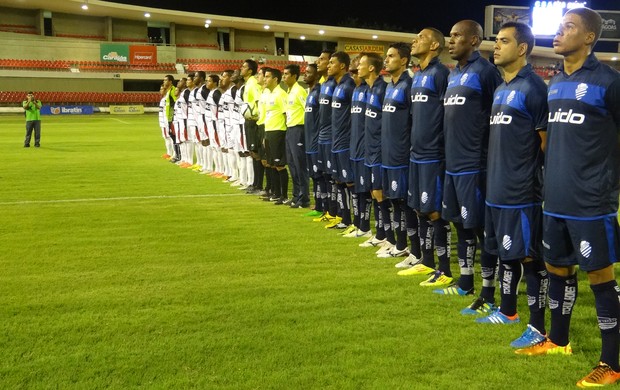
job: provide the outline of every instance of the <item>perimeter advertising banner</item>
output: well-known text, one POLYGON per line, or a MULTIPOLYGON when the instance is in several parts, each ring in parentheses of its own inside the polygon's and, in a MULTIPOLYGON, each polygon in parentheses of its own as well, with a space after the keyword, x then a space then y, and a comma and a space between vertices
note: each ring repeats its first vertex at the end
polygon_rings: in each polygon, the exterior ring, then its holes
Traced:
POLYGON ((121 115, 127 115, 144 114, 144 106, 142 105, 128 105, 124 106, 116 105, 111 105, 109 106, 110 114, 121 115))
POLYGON ((133 46, 129 46, 130 60, 131 65, 144 65, 146 64, 153 65, 157 64, 157 46, 148 46, 144 45, 140 46, 133 46))
POLYGON ((69 106, 42 106, 40 111, 41 115, 89 115, 94 113, 93 106, 88 106, 73 105, 69 106))
POLYGON ((602 25, 602 31, 601 35, 600 40, 611 41, 620 41, 620 11, 608 11, 602 10, 597 12, 601 15, 603 24, 602 25))
POLYGON ((129 64, 129 47, 127 44, 107 43, 100 43, 100 61, 105 62, 111 62, 129 64))

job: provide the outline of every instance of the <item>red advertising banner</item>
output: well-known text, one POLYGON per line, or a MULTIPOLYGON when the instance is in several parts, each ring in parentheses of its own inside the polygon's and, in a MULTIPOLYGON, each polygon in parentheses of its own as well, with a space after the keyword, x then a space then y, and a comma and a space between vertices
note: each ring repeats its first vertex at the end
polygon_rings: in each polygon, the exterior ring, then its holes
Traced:
POLYGON ((129 46, 130 56, 130 64, 134 65, 157 64, 157 46, 136 46, 132 45, 129 46))

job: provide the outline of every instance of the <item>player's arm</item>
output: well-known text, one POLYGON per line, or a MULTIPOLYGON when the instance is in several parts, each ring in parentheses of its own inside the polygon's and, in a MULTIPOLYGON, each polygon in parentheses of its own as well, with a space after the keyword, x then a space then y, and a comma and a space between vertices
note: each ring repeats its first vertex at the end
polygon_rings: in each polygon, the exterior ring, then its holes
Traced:
POLYGON ((544 129, 540 129, 538 130, 538 134, 540 138, 541 142, 540 147, 542 152, 546 152, 547 134, 546 128, 544 129))

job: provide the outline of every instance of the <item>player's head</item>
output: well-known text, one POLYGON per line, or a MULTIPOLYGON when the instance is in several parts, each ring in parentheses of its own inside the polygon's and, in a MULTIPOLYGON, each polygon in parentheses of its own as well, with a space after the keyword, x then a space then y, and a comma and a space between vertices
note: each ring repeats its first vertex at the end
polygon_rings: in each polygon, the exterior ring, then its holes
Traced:
POLYGON ((587 48, 588 52, 591 51, 601 35, 602 29, 602 18, 597 12, 589 8, 583 7, 569 10, 565 14, 553 41, 554 52, 557 54, 566 55, 581 49, 587 48))
POLYGON ((198 85, 203 83, 205 81, 206 77, 206 73, 203 71, 196 71, 194 75, 194 84, 198 85))
POLYGON ((516 61, 517 59, 521 58, 525 59, 529 56, 533 49, 535 44, 535 38, 530 27, 524 23, 516 22, 506 22, 500 29, 496 37, 494 49, 494 63, 499 66, 505 66, 516 61))
POLYGON ((363 52, 360 54, 360 58, 357 69, 358 69, 358 76, 366 81, 369 77, 370 79, 371 74, 379 75, 383 67, 383 60, 382 56, 377 53, 369 52, 363 52))
POLYGON ((164 88, 168 88, 172 85, 174 85, 174 77, 171 75, 166 75, 163 80, 163 84, 164 88))
POLYGON ((306 84, 313 85, 317 82, 318 82, 318 75, 317 64, 313 63, 307 65, 304 75, 304 81, 306 84))
POLYGON ((475 51, 477 51, 482 41, 483 36, 482 27, 476 22, 472 20, 463 20, 456 23, 452 28, 450 32, 450 38, 448 44, 450 57, 454 60, 460 61, 468 59, 471 54, 475 51))
POLYGON ((330 50, 323 50, 318 58, 316 62, 318 71, 321 75, 327 74, 328 66, 331 56, 334 52, 330 50))
POLYGON ((401 72, 405 70, 409 63, 411 58, 411 46, 404 42, 397 42, 390 44, 385 58, 385 68, 388 73, 393 74, 401 72))
POLYGON ((428 55, 429 53, 433 53, 437 56, 442 52, 445 46, 445 39, 442 33, 438 30, 432 27, 428 27, 421 30, 413 40, 411 47, 411 55, 419 58, 428 55))
POLYGON ((350 56, 346 52, 342 51, 337 51, 330 56, 329 63, 327 74, 330 76, 340 76, 348 71, 350 64, 350 56))
POLYGON ((214 89, 218 87, 220 78, 219 76, 215 74, 212 74, 208 76, 207 81, 207 87, 210 89, 214 89))

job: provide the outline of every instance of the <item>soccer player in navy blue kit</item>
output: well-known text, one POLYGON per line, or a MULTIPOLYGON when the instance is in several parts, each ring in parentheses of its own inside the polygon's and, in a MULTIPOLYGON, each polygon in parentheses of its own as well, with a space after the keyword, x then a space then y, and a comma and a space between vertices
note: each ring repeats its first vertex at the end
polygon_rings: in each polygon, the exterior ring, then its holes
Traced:
POLYGON ((333 158, 332 165, 332 178, 336 185, 338 206, 338 214, 340 221, 336 224, 332 224, 335 229, 345 229, 352 225, 350 205, 350 188, 353 184, 353 173, 351 168, 350 153, 351 118, 351 103, 353 91, 356 86, 354 81, 349 73, 350 59, 349 55, 341 50, 331 55, 327 74, 335 80, 336 86, 333 92, 331 105, 332 109, 332 139, 331 150, 333 158))
POLYGON ((371 196, 370 198, 370 171, 364 166, 365 144, 365 117, 366 104, 369 94, 369 87, 365 80, 359 76, 359 62, 364 53, 361 53, 352 63, 350 71, 357 85, 352 95, 351 114, 350 155, 351 164, 354 180, 351 198, 353 207, 353 227, 349 233, 343 233, 345 237, 371 237, 370 226, 371 196))
POLYGON ((318 168, 323 172, 325 183, 325 191, 321 196, 325 198, 328 205, 323 216, 315 219, 318 222, 329 222, 328 226, 339 222, 337 218, 337 213, 336 190, 335 183, 332 177, 333 159, 331 151, 332 147, 332 109, 331 107, 332 97, 336 84, 335 80, 327 75, 329 60, 333 53, 329 51, 323 51, 317 61, 317 66, 319 73, 323 72, 320 83, 319 106, 319 125, 318 148, 318 168))
POLYGON ((485 245, 488 252, 498 255, 500 260, 499 276, 501 301, 500 308, 486 317, 478 318, 476 322, 496 324, 512 324, 520 321, 517 311, 517 298, 519 282, 525 276, 527 287, 527 297, 530 314, 529 324, 522 336, 510 345, 516 348, 524 348, 542 341, 546 332, 544 320, 548 285, 547 271, 542 256, 542 180, 543 152, 548 116, 546 85, 527 62, 527 58, 533 50, 535 39, 530 27, 522 23, 508 22, 502 26, 496 38, 493 62, 502 69, 505 82, 496 89, 492 110, 488 155, 485 224, 485 245))
POLYGON ((387 84, 380 72, 383 68, 383 59, 378 53, 367 53, 360 58, 358 66, 358 74, 369 86, 368 97, 366 103, 365 115, 364 136, 365 149, 364 154, 364 165, 370 176, 370 188, 376 225, 376 234, 358 246, 362 247, 380 247, 378 251, 388 250, 396 244, 392 227, 390 205, 390 201, 384 197, 382 183, 381 152, 381 140, 382 108, 387 84))
MULTIPOLYGON (((450 57, 458 62, 450 74, 444 101, 444 124, 446 163, 446 170, 442 216, 454 224, 458 235, 457 252, 460 269, 460 277, 457 285, 434 291, 435 293, 453 295, 469 295, 474 293, 474 261, 476 249, 476 239, 483 243, 486 156, 488 143, 489 121, 494 92, 502 80, 497 68, 480 55, 479 48, 482 41, 482 28, 476 21, 464 20, 455 24, 451 30, 448 44, 450 57)), ((487 253, 482 245, 480 257, 482 280, 482 289, 479 297, 468 308, 464 309, 463 314, 476 314, 481 310, 486 313, 493 309, 497 263, 497 256, 487 253)))
POLYGON ((402 267, 412 267, 398 272, 401 276, 414 275, 427 275, 432 272, 429 278, 420 284, 424 286, 437 287, 449 285, 453 282, 449 259, 450 253, 450 224, 441 217, 441 206, 445 161, 443 119, 444 114, 443 100, 447 85, 449 69, 439 61, 439 56, 445 47, 445 38, 439 30, 432 28, 424 28, 412 42, 412 55, 419 59, 420 71, 414 75, 411 90, 412 110, 411 147, 409 171, 409 183, 408 204, 418 213, 420 234, 422 249, 422 262, 404 264, 402 267), (438 270, 435 270, 433 249, 434 245, 437 250, 439 262, 438 270))
POLYGON ((553 354, 571 354, 572 350, 569 341, 569 331, 571 315, 578 292, 576 265, 585 272, 594 295, 597 319, 602 339, 602 349, 598 365, 586 376, 577 382, 578 387, 591 387, 612 384, 620 380, 620 368, 618 363, 620 306, 613 265, 617 261, 620 250, 620 235, 617 216, 620 187, 620 147, 618 141, 620 130, 620 74, 615 70, 599 62, 592 50, 602 30, 602 21, 599 14, 589 8, 578 8, 567 11, 553 41, 554 52, 564 57, 560 72, 550 80, 548 90, 549 116, 547 146, 545 156, 545 178, 543 220, 543 249, 549 275, 549 305, 551 316, 551 328, 547 339, 531 347, 517 350, 518 354, 532 355, 553 354))
POLYGON ((319 101, 320 85, 318 82, 318 72, 316 64, 309 64, 306 68, 304 80, 309 90, 305 105, 304 128, 304 132, 308 173, 313 183, 314 209, 306 214, 307 216, 320 217, 326 208, 321 197, 321 193, 324 185, 323 172, 319 169, 318 158, 319 108, 319 101))
POLYGON ((413 210, 407 205, 408 181, 408 173, 410 146, 411 116, 410 112, 411 104, 411 86, 412 80, 407 70, 411 56, 411 47, 402 41, 390 45, 385 58, 385 69, 390 75, 390 81, 387 86, 383 103, 382 114, 382 129, 381 138, 383 193, 391 202, 394 209, 393 216, 393 225, 396 237, 396 246, 384 252, 378 254, 378 257, 407 257, 410 253, 407 243, 408 235, 411 241, 411 253, 420 258, 420 244, 417 232, 417 218, 413 210))

